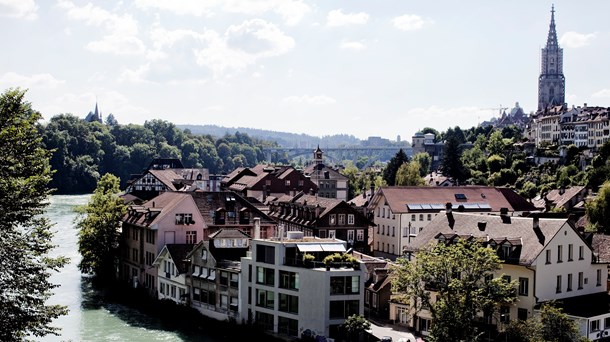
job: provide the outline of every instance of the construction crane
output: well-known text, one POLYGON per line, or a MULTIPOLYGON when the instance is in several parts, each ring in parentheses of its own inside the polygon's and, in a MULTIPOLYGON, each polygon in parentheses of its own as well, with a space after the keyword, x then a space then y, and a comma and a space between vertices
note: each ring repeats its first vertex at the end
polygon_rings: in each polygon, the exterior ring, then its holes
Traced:
POLYGON ((502 107, 502 105, 498 106, 500 107, 483 108, 479 108, 479 110, 493 110, 498 112, 498 116, 501 117, 503 111, 508 109, 508 107, 502 107))

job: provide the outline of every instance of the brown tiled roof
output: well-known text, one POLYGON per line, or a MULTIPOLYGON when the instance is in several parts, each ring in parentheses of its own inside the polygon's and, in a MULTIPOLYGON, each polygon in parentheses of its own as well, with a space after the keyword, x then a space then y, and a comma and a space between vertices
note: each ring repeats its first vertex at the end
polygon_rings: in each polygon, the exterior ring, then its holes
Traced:
POLYGON ((501 208, 506 208, 510 211, 523 211, 536 210, 533 206, 526 201, 518 201, 514 197, 519 196, 510 189, 481 186, 463 186, 441 187, 415 186, 388 186, 379 188, 376 197, 382 194, 394 214, 405 213, 409 212, 408 204, 441 204, 444 210, 446 203, 451 203, 455 205, 466 204, 486 204, 490 207, 489 211, 495 212, 499 212, 501 208), (455 194, 460 194, 464 195, 465 199, 457 199, 455 194))
POLYGON ((450 227, 447 214, 443 212, 435 217, 412 241, 407 251, 415 252, 431 244, 437 243, 436 236, 440 234, 452 235, 456 234, 462 237, 472 237, 476 239, 502 241, 506 239, 521 242, 521 249, 519 257, 519 264, 530 265, 562 227, 569 224, 566 218, 561 219, 553 218, 539 218, 539 229, 534 229, 533 217, 512 217, 504 218, 498 215, 467 213, 461 213, 453 211, 452 216, 454 220, 453 228, 450 227), (484 231, 479 228, 479 222, 485 222, 484 231))
POLYGON ((250 239, 250 236, 242 231, 243 230, 232 228, 222 228, 209 236, 210 239, 231 238, 246 238, 250 239))
MULTIPOLYGON (((574 186, 564 189, 554 189, 548 192, 546 199, 552 203, 553 207, 562 207, 573 198, 581 193, 585 188, 584 186, 574 186)), ((533 201, 534 207, 544 209, 545 207, 545 199, 542 197, 538 197, 533 201)))
POLYGON ((260 225, 272 225, 276 223, 266 214, 257 207, 237 193, 232 191, 206 192, 200 191, 202 192, 190 192, 185 195, 192 196, 204 220, 209 225, 213 225, 213 219, 210 213, 220 208, 226 208, 227 199, 234 200, 236 204, 238 204, 240 208, 248 208, 251 212, 251 218, 260 217, 260 225))
POLYGON ((592 243, 591 243, 593 251, 597 256, 599 262, 610 263, 610 235, 600 234, 595 233, 592 237, 592 243))
POLYGON ((177 173, 174 169, 165 169, 163 170, 149 170, 149 172, 172 191, 178 190, 175 185, 173 181, 183 179, 182 175, 177 173))
POLYGON ((123 219, 124 222, 136 225, 149 227, 158 222, 167 212, 171 211, 174 207, 190 197, 190 193, 174 192, 164 192, 141 205, 128 207, 128 210, 123 219), (150 219, 147 220, 146 213, 154 213, 150 215, 150 219), (136 211, 138 215, 131 214, 132 211, 136 211))

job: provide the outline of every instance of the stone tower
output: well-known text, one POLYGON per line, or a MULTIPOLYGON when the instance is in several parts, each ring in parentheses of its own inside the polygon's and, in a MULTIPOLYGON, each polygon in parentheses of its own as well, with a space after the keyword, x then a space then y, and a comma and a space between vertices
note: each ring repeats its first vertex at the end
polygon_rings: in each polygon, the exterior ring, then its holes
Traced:
POLYGON ((564 105, 565 101, 565 78, 563 74, 563 49, 559 47, 556 30, 554 16, 554 6, 552 6, 551 13, 551 20, 546 45, 541 52, 541 70, 539 80, 538 110, 543 110, 550 106, 564 105))

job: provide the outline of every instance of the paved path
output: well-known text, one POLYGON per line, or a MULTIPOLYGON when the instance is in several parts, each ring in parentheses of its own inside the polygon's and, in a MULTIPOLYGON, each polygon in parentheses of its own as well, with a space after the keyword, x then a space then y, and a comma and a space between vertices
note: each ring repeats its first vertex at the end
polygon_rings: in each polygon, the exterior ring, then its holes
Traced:
POLYGON ((371 325, 371 329, 372 333, 375 337, 380 338, 384 336, 389 336, 393 338, 393 342, 397 342, 399 338, 407 338, 407 341, 411 342, 415 342, 417 341, 415 336, 405 328, 389 324, 385 324, 378 322, 370 321, 371 325))

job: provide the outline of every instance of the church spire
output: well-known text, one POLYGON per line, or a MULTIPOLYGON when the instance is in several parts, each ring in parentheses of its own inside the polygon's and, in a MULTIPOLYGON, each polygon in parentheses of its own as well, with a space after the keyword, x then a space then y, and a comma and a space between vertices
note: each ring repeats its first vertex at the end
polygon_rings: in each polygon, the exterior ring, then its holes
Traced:
POLYGON ((551 14, 551 18, 547 40, 547 46, 546 44, 547 49, 558 48, 558 44, 554 15, 555 11, 554 9, 554 5, 552 5, 551 14))

